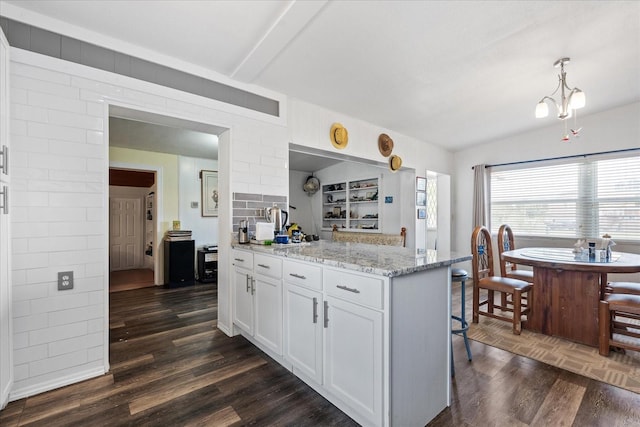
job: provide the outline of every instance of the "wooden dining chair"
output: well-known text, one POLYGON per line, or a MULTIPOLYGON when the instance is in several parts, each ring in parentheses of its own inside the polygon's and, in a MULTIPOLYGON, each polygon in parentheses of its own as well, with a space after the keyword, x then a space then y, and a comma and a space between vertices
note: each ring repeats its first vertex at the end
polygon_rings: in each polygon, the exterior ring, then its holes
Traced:
MULTIPOLYGON (((502 253, 516 249, 514 236, 511 228, 507 223, 500 226, 498 233, 498 245, 499 261, 501 276, 522 280, 533 284, 533 271, 524 269, 519 269, 516 264, 502 259, 502 253)), ((507 294, 501 294, 501 304, 505 305, 509 302, 507 294)))
POLYGON ((640 283, 634 282, 608 282, 605 291, 606 293, 617 294, 623 294, 640 295, 640 283))
POLYGON ((611 348, 614 347, 636 351, 640 351, 640 326, 636 323, 629 323, 626 319, 633 318, 638 318, 640 315, 640 296, 629 294, 608 294, 599 304, 599 353, 604 356, 608 356, 611 348), (635 343, 620 338, 621 335, 637 339, 635 343))
MULTIPOLYGON (((524 269, 519 269, 517 265, 514 263, 506 261, 500 258, 500 268, 502 276, 522 280, 533 284, 533 271, 524 269)), ((506 224, 500 226, 498 234, 498 249, 500 256, 503 252, 517 249, 516 248, 513 233, 511 227, 506 224)))
MULTIPOLYGON (((606 299, 606 296, 612 294, 620 294, 635 295, 640 296, 640 283, 634 282, 608 282, 605 287, 603 299, 606 299)), ((620 313, 618 317, 626 317, 632 319, 640 320, 640 316, 632 313, 620 313)))
POLYGON ((533 288, 532 284, 522 280, 499 276, 494 274, 493 252, 490 232, 485 226, 478 226, 473 230, 471 241, 473 285, 473 310, 472 323, 478 323, 480 315, 512 322, 513 326, 513 333, 517 335, 521 334, 522 315, 528 315, 530 309, 527 305, 522 303, 524 294, 530 295, 533 288), (511 296, 511 304, 495 304, 495 291, 511 296), (486 290, 488 297, 484 300, 480 299, 480 289, 486 290), (508 317, 501 313, 495 313, 496 308, 503 312, 512 312, 512 316, 508 317), (486 305, 486 311, 480 310, 486 305))

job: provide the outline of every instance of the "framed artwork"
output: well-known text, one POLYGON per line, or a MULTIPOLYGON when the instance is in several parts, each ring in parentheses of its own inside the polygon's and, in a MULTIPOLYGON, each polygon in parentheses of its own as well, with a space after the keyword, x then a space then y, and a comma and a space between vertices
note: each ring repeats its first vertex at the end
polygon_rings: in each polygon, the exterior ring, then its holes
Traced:
POLYGON ((426 192, 416 192, 416 205, 421 206, 426 206, 426 192))
POLYGON ((218 171, 202 170, 201 173, 201 215, 204 217, 218 217, 218 202, 219 198, 218 187, 218 171))
POLYGON ((426 184, 427 182, 425 177, 416 177, 416 190, 419 191, 426 191, 426 184))
POLYGON ((417 209, 417 218, 420 219, 426 219, 426 209, 422 208, 418 208, 420 209, 417 209))

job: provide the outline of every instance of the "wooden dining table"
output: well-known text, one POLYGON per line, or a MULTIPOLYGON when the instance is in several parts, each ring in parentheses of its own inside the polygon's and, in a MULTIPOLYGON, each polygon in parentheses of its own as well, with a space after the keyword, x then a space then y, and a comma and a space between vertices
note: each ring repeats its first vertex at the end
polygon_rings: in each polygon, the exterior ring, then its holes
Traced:
POLYGON ((530 310, 523 328, 547 335, 557 336, 594 347, 598 347, 598 307, 609 273, 631 273, 640 272, 640 255, 631 253, 613 252, 609 261, 601 259, 598 252, 595 258, 590 259, 587 253, 575 253, 572 248, 523 248, 501 253, 502 259, 515 264, 532 266, 534 275, 533 291, 529 302, 530 310))

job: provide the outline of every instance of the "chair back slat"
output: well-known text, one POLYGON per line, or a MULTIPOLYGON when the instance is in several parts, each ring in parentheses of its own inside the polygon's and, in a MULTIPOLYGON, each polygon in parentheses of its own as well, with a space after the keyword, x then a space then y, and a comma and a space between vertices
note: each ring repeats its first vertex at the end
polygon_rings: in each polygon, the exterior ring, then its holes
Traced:
POLYGON ((478 226, 473 231, 471 240, 472 260, 473 280, 494 276, 493 255, 490 231, 485 226, 478 226))
POLYGON ((506 251, 516 250, 513 233, 511 228, 508 224, 504 224, 499 228, 498 237, 498 246, 500 257, 500 272, 503 277, 507 277, 508 273, 517 269, 517 264, 502 260, 501 254, 506 251))

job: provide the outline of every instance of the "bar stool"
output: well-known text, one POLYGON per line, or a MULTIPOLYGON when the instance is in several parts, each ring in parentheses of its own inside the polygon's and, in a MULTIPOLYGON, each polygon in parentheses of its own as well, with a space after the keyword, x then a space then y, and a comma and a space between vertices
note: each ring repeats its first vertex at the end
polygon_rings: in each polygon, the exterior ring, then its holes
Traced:
MULTIPOLYGON (((451 330, 452 334, 462 335, 463 337, 469 361, 473 360, 467 336, 467 332, 469 325, 465 318, 466 314, 465 313, 466 309, 465 304, 465 282, 468 278, 468 274, 465 270, 457 268, 451 268, 451 277, 452 283, 457 282, 461 282, 461 315, 459 316, 452 315, 451 319, 460 323, 460 328, 451 330)), ((453 348, 451 343, 451 377, 455 376, 455 372, 453 356, 453 348)))

